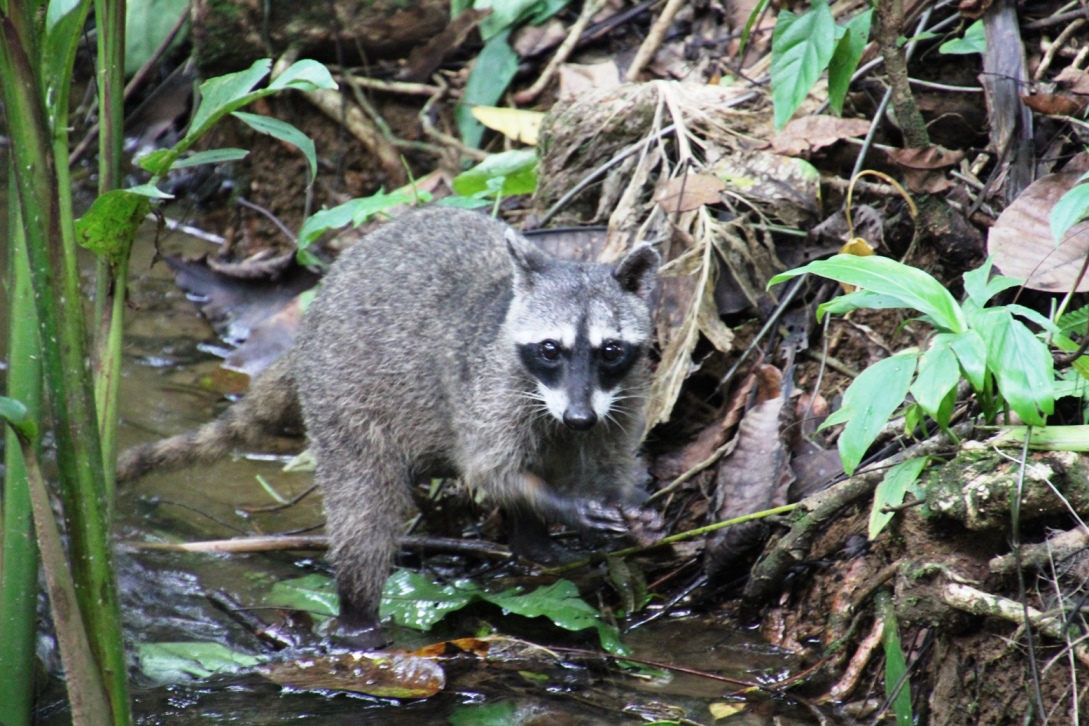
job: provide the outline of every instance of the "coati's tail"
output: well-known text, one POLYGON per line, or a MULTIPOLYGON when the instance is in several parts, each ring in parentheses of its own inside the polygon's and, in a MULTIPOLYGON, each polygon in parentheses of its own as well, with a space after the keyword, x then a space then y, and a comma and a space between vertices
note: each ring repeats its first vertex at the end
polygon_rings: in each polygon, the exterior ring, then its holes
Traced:
POLYGON ((301 415, 288 355, 283 356, 254 380, 247 394, 215 420, 194 430, 155 442, 151 442, 130 448, 120 455, 117 465, 117 481, 122 482, 137 479, 154 470, 173 470, 199 463, 211 463, 221 458, 234 448, 253 444, 286 428, 298 427, 301 422, 301 415))

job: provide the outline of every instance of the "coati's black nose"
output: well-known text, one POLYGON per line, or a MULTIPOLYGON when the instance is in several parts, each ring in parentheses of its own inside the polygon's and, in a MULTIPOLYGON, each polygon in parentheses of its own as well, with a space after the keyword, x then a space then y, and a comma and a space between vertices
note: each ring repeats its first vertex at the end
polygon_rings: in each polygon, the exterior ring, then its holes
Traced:
POLYGON ((563 420, 566 426, 575 430, 585 430, 590 428, 597 422, 597 416, 592 409, 570 408, 564 412, 563 420))

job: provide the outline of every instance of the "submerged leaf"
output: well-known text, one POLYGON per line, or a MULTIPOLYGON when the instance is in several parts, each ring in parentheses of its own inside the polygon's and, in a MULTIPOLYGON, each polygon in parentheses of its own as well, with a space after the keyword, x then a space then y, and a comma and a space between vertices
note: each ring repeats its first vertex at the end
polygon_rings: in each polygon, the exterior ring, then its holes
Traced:
POLYGON ((216 674, 234 673, 252 668, 266 661, 266 658, 235 651, 222 644, 210 642, 161 642, 157 643, 137 643, 136 652, 140 669, 148 677, 160 684, 185 682, 197 679, 204 679, 216 674))
POLYGON ((445 686, 445 673, 442 667, 432 659, 404 653, 335 652, 270 664, 259 669, 260 673, 277 684, 297 690, 334 690, 356 692, 382 698, 427 698, 440 692, 445 686))

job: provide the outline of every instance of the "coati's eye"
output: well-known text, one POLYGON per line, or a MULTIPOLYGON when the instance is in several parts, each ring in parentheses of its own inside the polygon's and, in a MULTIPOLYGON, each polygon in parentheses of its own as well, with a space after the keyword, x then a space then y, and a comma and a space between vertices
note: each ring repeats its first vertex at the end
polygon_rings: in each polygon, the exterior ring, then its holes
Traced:
POLYGON ((615 363, 623 357, 624 353, 624 349, 621 344, 616 341, 606 341, 601 350, 601 356, 603 361, 607 363, 615 363))
POLYGON ((556 341, 550 340, 545 340, 539 344, 539 353, 542 358, 548 361, 555 361, 560 357, 561 349, 560 345, 556 341))

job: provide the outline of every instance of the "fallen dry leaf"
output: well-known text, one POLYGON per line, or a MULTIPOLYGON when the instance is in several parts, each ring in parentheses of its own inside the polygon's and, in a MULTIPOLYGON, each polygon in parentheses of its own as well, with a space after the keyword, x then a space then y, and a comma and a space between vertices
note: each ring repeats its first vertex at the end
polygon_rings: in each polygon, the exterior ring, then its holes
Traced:
POLYGON ((499 132, 512 139, 531 146, 536 146, 539 132, 544 116, 544 112, 501 107, 473 106, 471 110, 472 115, 485 126, 499 132))
POLYGON ((258 669, 261 674, 277 684, 299 690, 336 690, 356 692, 384 698, 425 698, 440 692, 445 686, 445 672, 434 660, 404 653, 341 652, 317 655, 268 665, 258 669))
POLYGON ((957 164, 964 158, 963 151, 950 151, 937 146, 922 148, 897 149, 888 152, 890 158, 903 169, 908 189, 913 192, 931 194, 938 193, 952 187, 953 183, 946 175, 944 170, 957 164))
POLYGON ((720 202, 720 192, 725 188, 725 184, 715 176, 704 174, 687 174, 670 179, 656 190, 654 199, 664 211, 670 214, 692 211, 704 205, 720 202))
MULTIPOLYGON (((1032 184, 1001 214, 988 234, 988 253, 994 256, 995 266, 1007 275, 1026 280, 1025 287, 1048 292, 1065 292, 1073 286, 1089 249, 1089 221, 1079 223, 1070 228, 1058 246, 1051 235, 1050 216, 1053 206, 1077 181, 1080 176, 1079 172, 1065 172, 1045 176, 1032 184)), ((1075 289, 1079 292, 1089 291, 1089 278, 1083 278, 1075 289)))
POLYGON ((796 118, 789 122, 784 129, 775 135, 771 141, 772 150, 777 153, 792 156, 802 156, 833 144, 845 138, 866 136, 872 123, 864 119, 848 119, 825 115, 815 115, 796 118))

